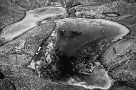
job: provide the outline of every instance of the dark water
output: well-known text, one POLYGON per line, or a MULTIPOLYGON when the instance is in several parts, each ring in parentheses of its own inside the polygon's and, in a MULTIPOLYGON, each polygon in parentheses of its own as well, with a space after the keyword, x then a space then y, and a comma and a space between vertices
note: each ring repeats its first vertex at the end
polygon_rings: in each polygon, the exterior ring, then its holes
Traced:
POLYGON ((119 30, 117 27, 109 26, 108 25, 104 27, 100 28, 96 27, 94 27, 87 25, 83 24, 85 25, 78 24, 74 25, 71 23, 66 23, 66 24, 59 28, 58 31, 59 38, 57 44, 57 48, 63 52, 66 52, 68 55, 72 53, 75 49, 76 48, 77 48, 84 44, 85 43, 89 42, 97 38, 101 38, 100 37, 110 40, 112 40, 116 37, 120 35, 119 30))
MULTIPOLYGON (((120 35, 119 30, 117 27, 109 26, 101 27, 101 28, 96 26, 94 27, 88 24, 79 24, 65 23, 64 25, 60 26, 57 30, 57 34, 58 36, 56 41, 55 39, 55 45, 54 50, 55 52, 54 57, 57 59, 53 60, 52 59, 52 63, 56 68, 57 69, 56 71, 52 70, 52 65, 50 69, 46 68, 44 69, 45 73, 44 77, 45 76, 49 76, 54 79, 51 80, 66 80, 71 77, 74 76, 80 76, 82 80, 86 81, 86 78, 90 78, 90 76, 82 77, 82 75, 80 75, 80 72, 87 72, 87 69, 89 69, 92 67, 87 63, 92 63, 92 61, 98 60, 99 54, 101 53, 100 51, 101 46, 109 43, 107 42, 113 40, 116 36, 120 35), (47 69, 49 71, 49 75, 47 71, 47 69), (88 50, 87 52, 84 50, 88 50), (50 76, 51 74, 52 76, 52 77, 50 76), (107 41, 104 41, 105 40, 107 41)), ((46 47, 46 45, 43 46, 46 47)), ((90 81, 87 82, 90 83, 90 81)), ((43 54, 44 56, 44 53, 43 54)))
POLYGON ((93 60, 97 59, 98 52, 100 51, 101 44, 99 45, 100 41, 101 42, 109 44, 107 42, 103 42, 103 39, 107 39, 109 41, 113 40, 114 38, 120 34, 119 31, 119 29, 117 27, 109 26, 108 25, 104 27, 100 28, 96 26, 97 27, 92 27, 91 25, 87 24, 75 24, 75 25, 71 23, 65 23, 64 25, 59 27, 57 33, 58 31, 58 37, 55 48, 56 55, 60 58, 59 59, 57 65, 58 63, 58 69, 59 69, 61 73, 60 77, 63 78, 67 78, 76 75, 78 76, 79 72, 82 71, 87 70, 85 69, 90 68, 88 64, 87 66, 88 63, 93 61, 93 60), (88 52, 85 52, 81 49, 88 50, 88 52), (80 66, 80 64, 84 64, 84 66, 80 66), (86 63, 86 67, 85 65, 86 63))

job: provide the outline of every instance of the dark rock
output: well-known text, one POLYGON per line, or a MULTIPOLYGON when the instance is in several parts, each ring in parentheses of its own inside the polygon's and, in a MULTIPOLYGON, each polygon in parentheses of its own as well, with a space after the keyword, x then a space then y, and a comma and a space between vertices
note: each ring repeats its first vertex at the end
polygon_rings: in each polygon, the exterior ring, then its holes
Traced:
POLYGON ((5 76, 1 71, 0 73, 0 79, 4 79, 5 77, 5 76))
POLYGON ((11 81, 7 80, 0 80, 0 90, 16 90, 16 87, 15 86, 11 81))
POLYGON ((136 1, 136 0, 124 0, 125 2, 130 3, 135 3, 136 1))

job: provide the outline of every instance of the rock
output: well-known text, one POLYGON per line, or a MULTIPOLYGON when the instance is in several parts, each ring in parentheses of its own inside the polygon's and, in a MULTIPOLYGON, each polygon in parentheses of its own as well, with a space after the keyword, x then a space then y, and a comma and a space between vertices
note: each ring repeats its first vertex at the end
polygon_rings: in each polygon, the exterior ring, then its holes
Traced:
POLYGON ((0 90, 16 90, 16 87, 15 86, 11 81, 7 80, 0 80, 0 90))
POLYGON ((112 70, 112 68, 115 68, 113 67, 119 66, 126 62, 132 58, 133 58, 134 54, 135 56, 136 47, 135 40, 133 39, 123 39, 125 40, 120 40, 115 43, 108 48, 105 52, 103 56, 103 60, 102 61, 103 65, 108 66, 106 67, 112 70))
POLYGON ((2 45, 10 41, 11 41, 17 37, 18 37, 28 31, 36 27, 38 22, 43 20, 44 19, 45 19, 49 17, 54 17, 60 15, 65 15, 66 13, 65 9, 61 7, 42 7, 44 8, 39 8, 32 10, 30 10, 26 12, 26 16, 20 21, 5 27, 2 32, 0 36, 0 42, 1 40, 0 44, 2 45))

